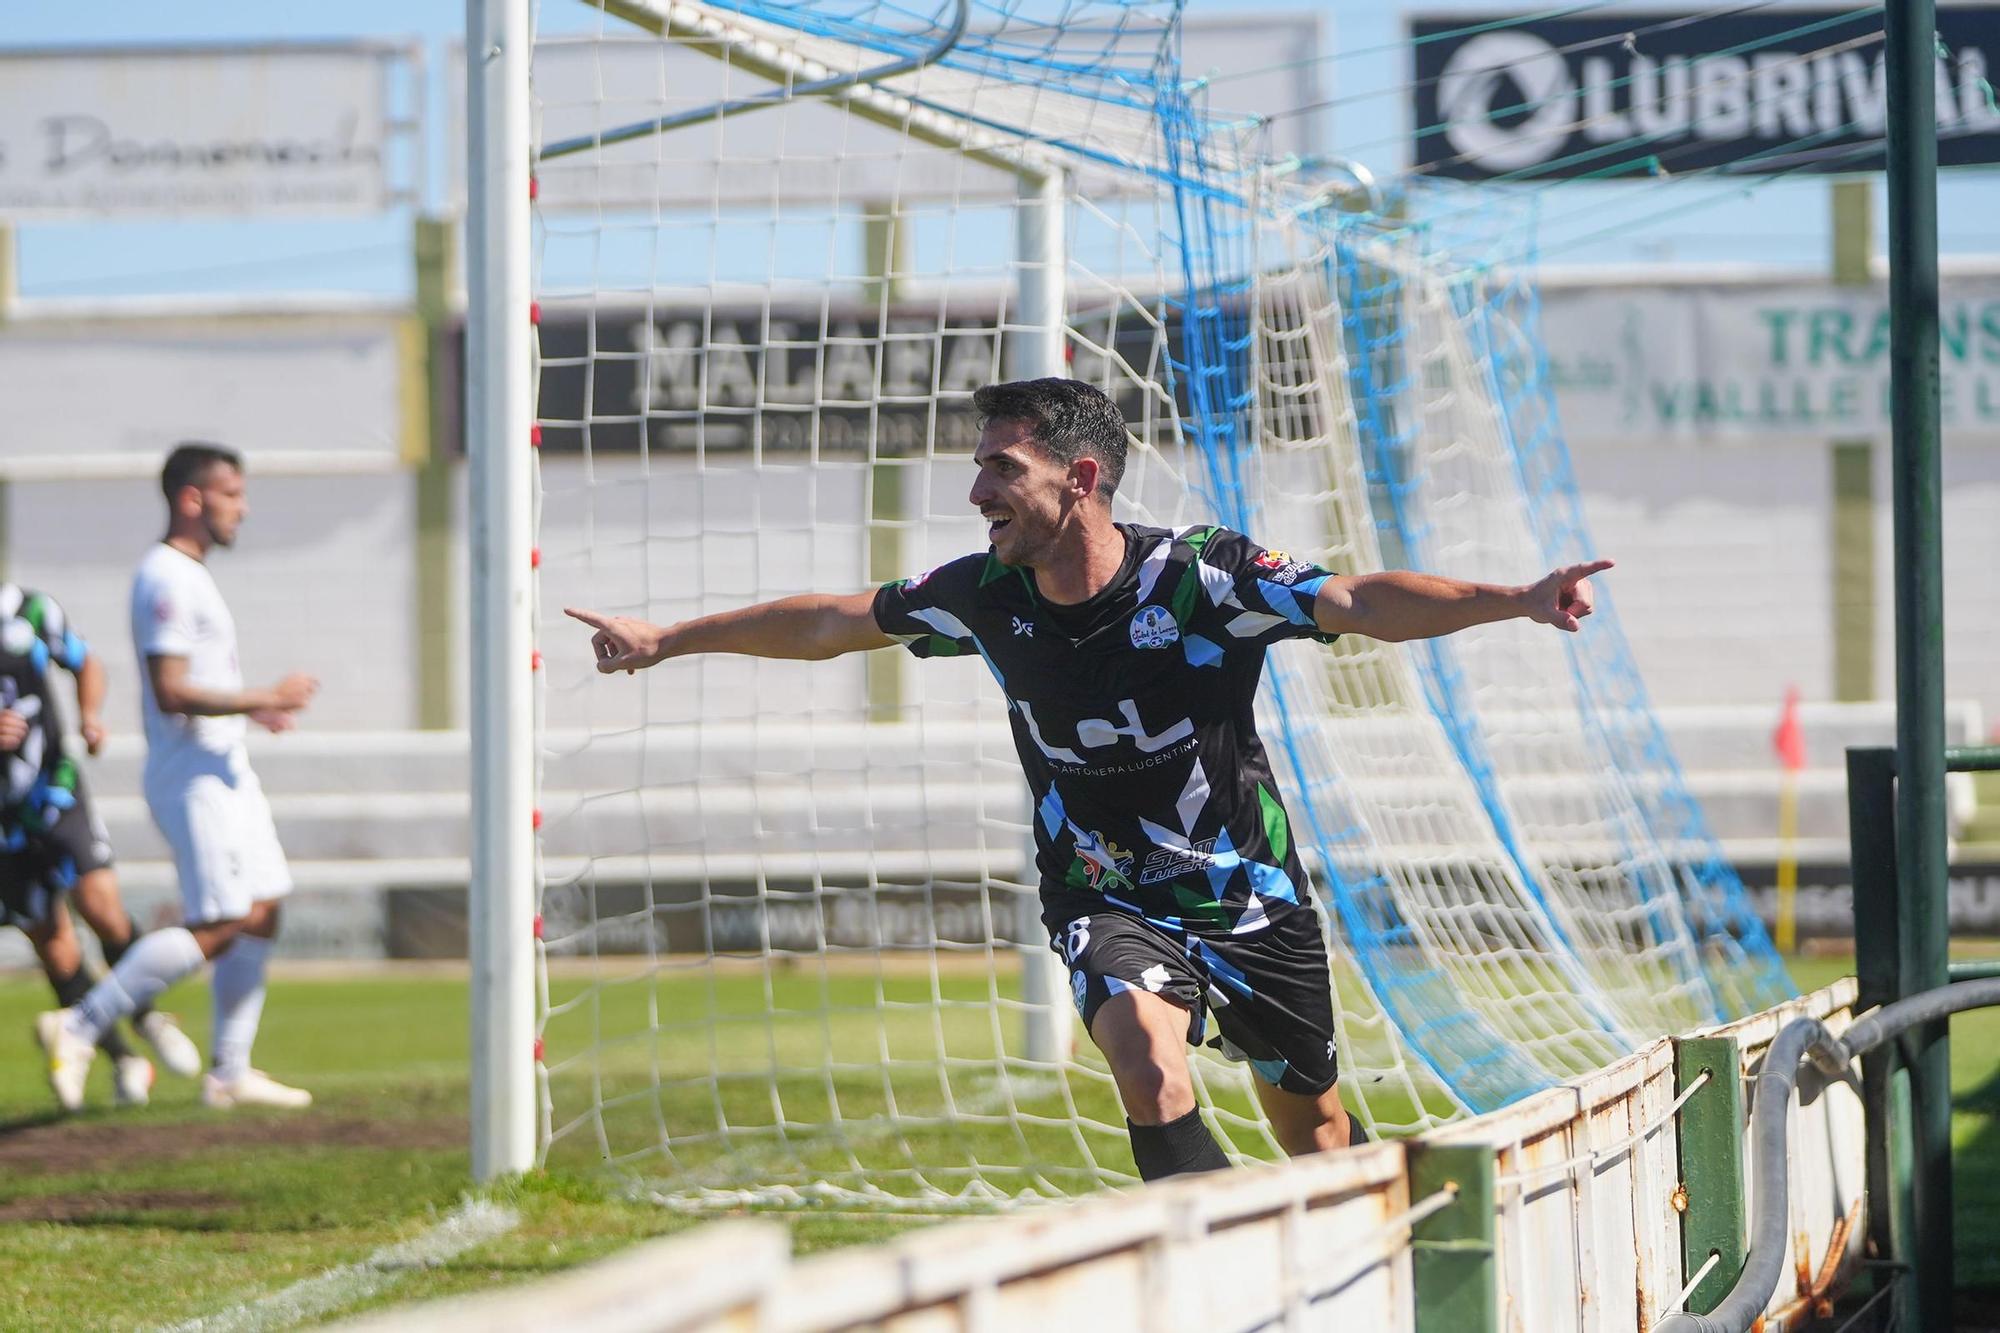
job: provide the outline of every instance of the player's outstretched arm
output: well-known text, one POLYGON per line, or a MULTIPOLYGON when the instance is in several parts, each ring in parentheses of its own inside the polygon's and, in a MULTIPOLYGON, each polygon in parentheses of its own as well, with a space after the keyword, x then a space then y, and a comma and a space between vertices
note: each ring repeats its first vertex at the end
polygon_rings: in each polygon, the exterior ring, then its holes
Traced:
POLYGON ((807 593, 665 626, 621 616, 568 607, 565 613, 593 628, 593 650, 599 672, 635 671, 674 657, 703 653, 731 653, 781 659, 822 660, 847 653, 891 646, 895 641, 878 627, 873 614, 873 591, 837 596, 807 593))
POLYGON ((1481 624, 1522 617, 1574 633, 1595 607, 1588 577, 1614 567, 1611 560, 1596 560, 1560 567, 1532 584, 1512 586, 1482 584, 1408 571, 1327 578, 1314 598, 1314 620, 1327 633, 1354 633, 1390 642, 1439 636, 1481 624))

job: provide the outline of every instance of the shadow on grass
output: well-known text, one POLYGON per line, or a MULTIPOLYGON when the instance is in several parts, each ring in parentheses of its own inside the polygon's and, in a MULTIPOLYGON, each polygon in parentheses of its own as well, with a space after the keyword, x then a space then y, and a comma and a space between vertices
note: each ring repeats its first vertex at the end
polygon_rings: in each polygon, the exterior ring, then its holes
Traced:
POLYGON ((76 1118, 55 1108, 0 1120, 0 1142, 17 1134, 49 1126, 76 1118))

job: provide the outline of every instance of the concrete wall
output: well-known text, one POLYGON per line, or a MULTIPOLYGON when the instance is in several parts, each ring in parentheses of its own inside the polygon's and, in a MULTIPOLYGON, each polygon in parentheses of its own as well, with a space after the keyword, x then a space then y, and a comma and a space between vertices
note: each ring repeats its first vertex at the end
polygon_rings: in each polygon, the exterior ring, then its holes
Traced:
MULTIPOLYGON (((1659 703, 1769 703, 1775 708, 1791 683, 1809 700, 1833 697, 1832 462, 1827 444, 1794 441, 1725 446, 1634 440, 1581 446, 1573 453, 1587 517, 1600 551, 1621 563, 1608 582, 1650 692, 1659 703)), ((2000 592, 1989 572, 2000 566, 2000 445, 1948 444, 1943 455, 1947 695, 1978 702, 1989 717, 2000 715, 2000 592)), ((1886 444, 1876 449, 1876 687, 1881 698, 1894 694, 1893 604, 1889 457, 1886 444)))
MULTIPOLYGON (((249 481, 250 512, 233 549, 214 552, 209 566, 237 621, 245 681, 265 684, 294 669, 316 673, 323 688, 303 724, 314 728, 379 730, 415 726, 414 482, 407 473, 322 477, 259 476, 253 467, 249 481)), ((131 573, 142 553, 164 532, 164 501, 154 480, 12 482, 7 488, 8 577, 54 595, 103 660, 111 676, 106 722, 115 732, 136 735, 140 725, 139 667, 132 648, 128 606, 131 573)))

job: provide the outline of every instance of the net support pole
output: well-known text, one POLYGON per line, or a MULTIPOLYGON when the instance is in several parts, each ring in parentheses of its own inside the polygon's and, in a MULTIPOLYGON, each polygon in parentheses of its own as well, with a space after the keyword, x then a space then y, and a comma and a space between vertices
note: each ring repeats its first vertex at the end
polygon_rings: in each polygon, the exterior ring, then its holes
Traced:
MULTIPOLYGON (((1876 602, 1874 441, 1864 438, 1836 439, 1831 443, 1833 590, 1834 695, 1843 703, 1875 699, 1876 602)), ((1872 285, 1874 183, 1866 176, 1836 180, 1830 186, 1833 247, 1831 274, 1835 286, 1865 289, 1872 285)))
POLYGON ((472 815, 469 952, 471 956, 471 1149, 473 1177, 483 1182, 529 1169, 534 1161, 533 775, 531 443, 533 392, 530 244, 529 0, 467 0, 467 117, 468 133, 466 432, 469 461, 469 565, 471 592, 470 744, 472 815))
MULTIPOLYGON (((1006 323, 1002 370, 1010 381, 1066 374, 1066 181, 1058 168, 1038 172, 1023 170, 1018 177, 1015 242, 1016 283, 1013 315, 1006 323)), ((1068 1058, 1074 1039, 1064 966, 1043 940, 1038 914, 1027 911, 1022 942, 1022 990, 1026 1019, 1024 1050, 1029 1059, 1054 1062, 1068 1058)), ((1030 808, 1023 882, 1033 888, 1037 879, 1033 837, 1035 812, 1030 808)))
MULTIPOLYGON (((1897 724, 1896 826, 1903 985, 1906 995, 1947 985, 1947 818, 1943 708, 1943 631, 1940 452, 1940 341, 1937 216, 1936 36, 1934 0, 1906 0, 1885 10, 1885 45, 1891 400, 1897 724)), ((1949 1321, 1953 1284, 1948 1025, 1938 1020, 1915 1029, 1904 1042, 1914 1118, 1914 1264, 1919 1327, 1942 1327, 1949 1321)))

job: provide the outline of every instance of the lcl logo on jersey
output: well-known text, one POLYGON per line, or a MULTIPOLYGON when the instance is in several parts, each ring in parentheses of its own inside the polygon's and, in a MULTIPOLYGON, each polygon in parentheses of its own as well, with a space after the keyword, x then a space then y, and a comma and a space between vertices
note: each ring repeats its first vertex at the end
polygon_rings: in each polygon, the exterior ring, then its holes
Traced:
POLYGON ((1166 608, 1155 605, 1142 606, 1130 622, 1129 631, 1131 645, 1137 649, 1159 649, 1169 647, 1180 639, 1180 631, 1171 614, 1166 608))

